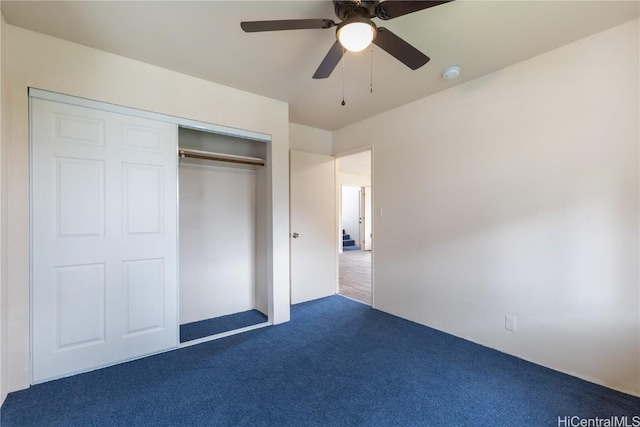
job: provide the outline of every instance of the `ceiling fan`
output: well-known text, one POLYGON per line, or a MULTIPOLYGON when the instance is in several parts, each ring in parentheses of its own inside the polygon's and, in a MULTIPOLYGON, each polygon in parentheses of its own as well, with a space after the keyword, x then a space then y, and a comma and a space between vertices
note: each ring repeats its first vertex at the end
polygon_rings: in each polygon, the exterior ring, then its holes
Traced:
POLYGON ((303 19, 241 22, 241 28, 246 32, 256 32, 307 29, 324 29, 336 27, 336 41, 320 64, 313 76, 315 80, 329 77, 334 69, 340 61, 346 50, 356 52, 364 49, 373 43, 413 70, 420 68, 431 59, 401 38, 386 28, 376 26, 372 18, 387 20, 453 1, 454 0, 430 1, 424 0, 420 1, 388 0, 382 2, 375 0, 351 0, 341 1, 333 0, 335 13, 341 22, 337 23, 329 19, 303 19))

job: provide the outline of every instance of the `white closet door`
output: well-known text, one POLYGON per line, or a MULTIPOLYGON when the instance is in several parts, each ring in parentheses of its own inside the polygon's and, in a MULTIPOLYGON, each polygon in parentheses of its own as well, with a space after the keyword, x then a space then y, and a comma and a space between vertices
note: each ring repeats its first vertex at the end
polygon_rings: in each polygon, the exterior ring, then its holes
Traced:
POLYGON ((32 98, 31 109, 32 191, 32 379, 35 383, 112 364, 177 346, 177 129, 176 125, 88 108, 32 98))

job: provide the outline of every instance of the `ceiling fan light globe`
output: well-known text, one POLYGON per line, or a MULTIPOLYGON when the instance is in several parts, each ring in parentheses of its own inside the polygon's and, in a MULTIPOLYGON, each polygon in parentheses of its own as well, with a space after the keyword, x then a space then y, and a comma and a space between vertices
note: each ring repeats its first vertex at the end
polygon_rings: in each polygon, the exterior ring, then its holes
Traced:
POLYGON ((363 50, 371 44, 375 36, 375 28, 367 22, 351 22, 338 29, 337 36, 340 43, 344 48, 352 52, 358 52, 363 50))

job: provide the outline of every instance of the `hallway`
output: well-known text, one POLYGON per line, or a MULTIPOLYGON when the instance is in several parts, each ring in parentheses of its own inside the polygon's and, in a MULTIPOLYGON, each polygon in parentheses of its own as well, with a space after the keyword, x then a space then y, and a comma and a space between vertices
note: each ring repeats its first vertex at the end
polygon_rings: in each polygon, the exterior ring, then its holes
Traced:
POLYGON ((372 269, 371 263, 372 251, 346 251, 340 254, 339 277, 339 294, 364 303, 368 305, 372 305, 372 291, 371 287, 372 269))

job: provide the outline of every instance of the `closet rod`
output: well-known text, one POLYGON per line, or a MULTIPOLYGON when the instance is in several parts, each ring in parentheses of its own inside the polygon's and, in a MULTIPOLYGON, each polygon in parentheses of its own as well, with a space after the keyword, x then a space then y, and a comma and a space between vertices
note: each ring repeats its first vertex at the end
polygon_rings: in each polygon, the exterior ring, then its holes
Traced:
POLYGON ((228 162, 242 164, 261 166, 265 166, 265 160, 260 158, 219 153, 188 149, 179 149, 179 156, 182 158, 192 158, 228 162))

